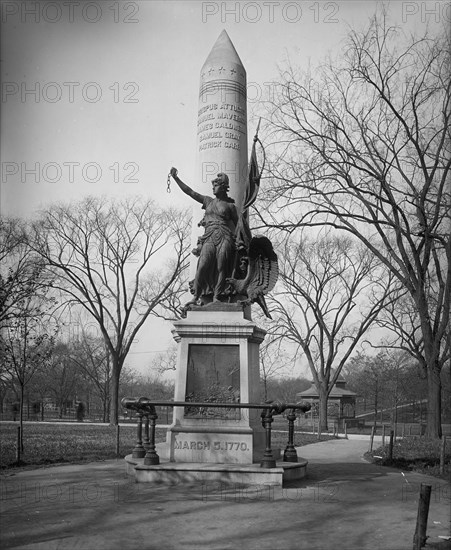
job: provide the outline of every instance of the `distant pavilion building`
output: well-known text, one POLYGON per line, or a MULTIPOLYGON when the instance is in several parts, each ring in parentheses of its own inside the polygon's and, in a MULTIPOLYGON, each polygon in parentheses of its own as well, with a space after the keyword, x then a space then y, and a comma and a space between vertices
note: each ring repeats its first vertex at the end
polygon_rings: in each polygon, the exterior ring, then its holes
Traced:
MULTIPOLYGON (((346 388, 346 381, 342 375, 340 374, 329 395, 328 402, 328 417, 339 419, 355 418, 356 398, 356 393, 346 388)), ((312 386, 308 389, 296 394, 297 401, 303 400, 312 403, 312 411, 313 415, 318 416, 318 411, 319 395, 315 384, 312 383, 312 386)))

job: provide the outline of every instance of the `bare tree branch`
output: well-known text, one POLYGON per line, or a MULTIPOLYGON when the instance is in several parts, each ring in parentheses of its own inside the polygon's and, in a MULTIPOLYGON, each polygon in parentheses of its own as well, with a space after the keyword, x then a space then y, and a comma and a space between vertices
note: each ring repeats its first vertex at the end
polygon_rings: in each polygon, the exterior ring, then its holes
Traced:
POLYGON ((440 436, 440 371, 448 356, 451 277, 450 204, 449 178, 451 165, 451 110, 450 47, 449 36, 403 37, 400 29, 389 25, 386 13, 382 9, 364 32, 351 31, 340 59, 328 60, 312 74, 299 71, 289 65, 283 72, 274 100, 268 104, 266 130, 272 144, 269 148, 271 184, 266 207, 258 212, 261 224, 293 232, 298 226, 322 227, 326 225, 354 236, 374 255, 408 292, 415 308, 422 341, 423 363, 428 367, 429 407, 427 433, 432 436, 440 436))
POLYGON ((45 261, 47 269, 59 277, 55 287, 80 306, 98 323, 99 329, 112 360, 112 395, 111 422, 118 423, 118 388, 120 372, 134 339, 150 315, 163 315, 168 309, 174 315, 178 297, 184 290, 181 282, 187 263, 189 244, 189 218, 186 213, 158 208, 152 201, 134 198, 117 201, 89 197, 76 204, 52 206, 42 213, 41 217, 34 225, 33 246, 45 261))

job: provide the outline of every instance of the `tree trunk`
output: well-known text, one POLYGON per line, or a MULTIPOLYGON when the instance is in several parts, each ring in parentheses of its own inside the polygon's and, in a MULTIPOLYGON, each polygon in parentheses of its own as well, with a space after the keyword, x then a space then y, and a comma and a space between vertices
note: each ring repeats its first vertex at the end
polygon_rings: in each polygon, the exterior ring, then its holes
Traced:
POLYGON ((108 387, 108 392, 104 391, 106 392, 101 397, 102 401, 103 415, 103 422, 107 423, 110 415, 110 405, 111 397, 109 393, 109 389, 108 387))
POLYGON ((320 432, 328 432, 327 415, 327 411, 328 397, 327 390, 323 387, 318 388, 319 402, 319 436, 320 432))
MULTIPOLYGON (((375 392, 374 407, 374 418, 373 427, 376 428, 377 422, 378 404, 378 391, 377 382, 376 384, 375 392)), ((382 408, 381 406, 381 410, 382 412, 382 408)))
POLYGON ((112 367, 111 386, 110 384, 111 392, 110 415, 110 425, 118 425, 119 407, 119 382, 122 365, 117 358, 113 356, 112 361, 112 367))
POLYGON ((441 426, 441 379, 440 375, 441 367, 439 363, 439 346, 432 330, 428 313, 428 307, 427 300, 424 294, 420 294, 419 299, 416 301, 421 324, 421 329, 424 345, 424 355, 427 377, 428 393, 427 408, 426 431, 426 436, 434 438, 441 438, 442 433, 441 426))
POLYGON ((394 407, 393 414, 393 423, 395 432, 396 434, 398 419, 398 400, 396 392, 395 395, 394 402, 393 409, 394 407))
POLYGON ((20 387, 20 404, 19 409, 20 407, 19 414, 20 436, 20 448, 22 454, 24 450, 23 439, 23 417, 24 395, 24 387, 22 384, 20 387))
POLYGON ((441 384, 440 371, 434 366, 428 366, 427 374, 428 384, 428 396, 427 411, 426 436, 433 438, 441 438, 442 434, 441 423, 441 384))

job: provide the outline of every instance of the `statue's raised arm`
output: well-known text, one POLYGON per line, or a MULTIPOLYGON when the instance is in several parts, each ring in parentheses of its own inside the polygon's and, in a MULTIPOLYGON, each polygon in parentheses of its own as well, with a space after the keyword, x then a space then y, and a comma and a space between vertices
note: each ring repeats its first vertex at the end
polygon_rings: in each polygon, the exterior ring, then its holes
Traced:
POLYGON ((205 196, 195 191, 190 187, 183 182, 178 176, 178 170, 173 166, 170 171, 170 175, 174 180, 183 192, 198 202, 203 204, 205 196))

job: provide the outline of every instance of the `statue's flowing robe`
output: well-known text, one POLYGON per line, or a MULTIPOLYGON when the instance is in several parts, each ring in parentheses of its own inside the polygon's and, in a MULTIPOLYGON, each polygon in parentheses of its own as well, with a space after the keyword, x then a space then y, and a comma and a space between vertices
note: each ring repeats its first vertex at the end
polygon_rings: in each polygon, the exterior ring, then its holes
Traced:
POLYGON ((235 229, 238 218, 237 211, 232 199, 224 200, 205 196, 202 208, 206 210, 201 224, 205 227, 205 231, 198 243, 199 259, 194 284, 194 292, 196 297, 213 294, 216 299, 223 295, 226 285, 226 278, 231 277, 234 268, 236 248, 235 243, 235 229))

